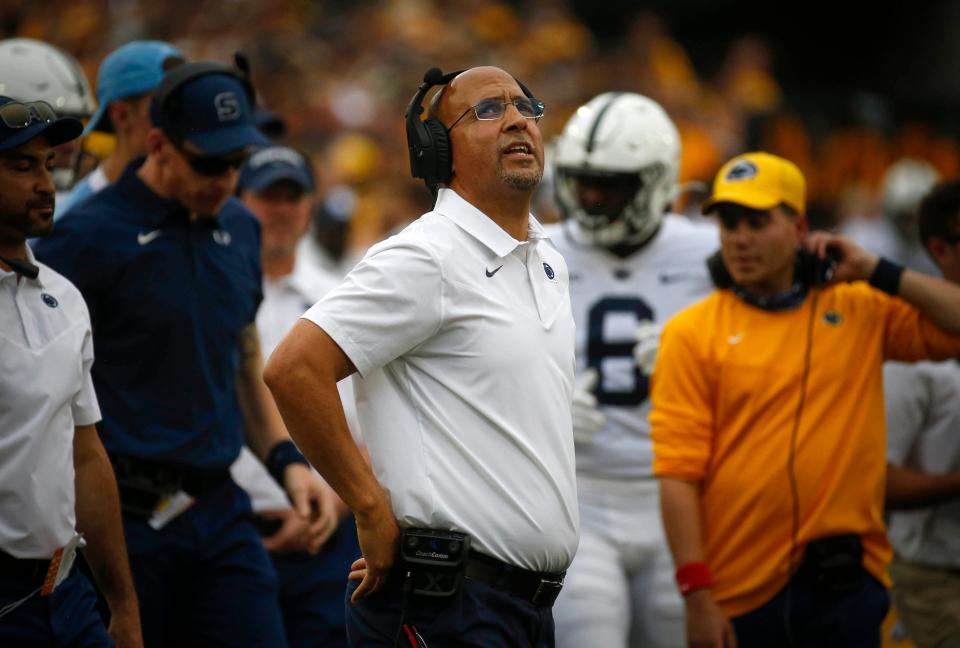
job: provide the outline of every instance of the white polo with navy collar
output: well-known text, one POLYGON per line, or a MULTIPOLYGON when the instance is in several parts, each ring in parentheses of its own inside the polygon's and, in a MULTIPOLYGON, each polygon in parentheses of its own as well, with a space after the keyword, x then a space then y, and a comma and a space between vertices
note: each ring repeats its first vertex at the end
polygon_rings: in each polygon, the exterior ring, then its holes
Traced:
MULTIPOLYGON (((43 264, 37 263, 40 269, 38 279, 28 279, 0 269, 0 550, 18 558, 46 559, 71 539, 75 528, 75 500, 73 450, 74 426, 93 424, 100 420, 100 413, 90 374, 93 358, 91 325, 86 305, 78 290, 66 279, 43 264)), ((28 259, 36 263, 28 246, 28 259)))
POLYGON ((356 366, 359 376, 355 381, 360 422, 377 478, 387 492, 401 527, 425 527, 469 532, 475 549, 508 563, 537 571, 561 571, 569 565, 577 548, 579 528, 570 407, 574 376, 574 324, 570 305, 566 264, 532 215, 527 240, 520 243, 451 189, 441 189, 435 207, 400 233, 374 246, 342 283, 304 315, 329 334, 356 366))

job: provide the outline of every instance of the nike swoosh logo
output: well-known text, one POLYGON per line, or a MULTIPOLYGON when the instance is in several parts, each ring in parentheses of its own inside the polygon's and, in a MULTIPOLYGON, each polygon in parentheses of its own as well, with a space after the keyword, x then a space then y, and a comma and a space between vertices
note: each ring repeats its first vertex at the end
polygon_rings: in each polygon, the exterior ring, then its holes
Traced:
POLYGON ((664 273, 660 273, 659 278, 660 283, 667 284, 674 283, 678 281, 682 281, 687 279, 691 276, 687 273, 676 273, 670 274, 664 273))
POLYGON ((730 345, 735 345, 742 341, 743 337, 744 337, 744 333, 740 333, 738 334, 729 336, 727 340, 730 345))
POLYGON ((154 240, 162 234, 162 230, 155 230, 150 232, 144 233, 138 233, 137 238, 137 242, 142 246, 149 244, 150 242, 154 240))
POLYGON ((489 279, 489 277, 493 277, 503 266, 502 265, 491 271, 488 269, 486 269, 486 275, 489 279))

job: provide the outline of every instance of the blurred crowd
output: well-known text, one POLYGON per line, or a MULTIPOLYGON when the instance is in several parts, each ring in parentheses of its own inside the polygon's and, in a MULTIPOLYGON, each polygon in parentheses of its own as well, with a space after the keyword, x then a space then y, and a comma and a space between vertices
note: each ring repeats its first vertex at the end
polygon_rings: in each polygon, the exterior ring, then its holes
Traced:
MULTIPOLYGON (((426 209, 429 196, 408 176, 402 113, 424 71, 435 64, 447 70, 482 64, 499 64, 514 72, 546 102, 545 136, 555 136, 576 107, 602 91, 623 90, 646 94, 661 103, 679 127, 683 144, 681 179, 686 189, 680 209, 693 214, 721 162, 745 150, 763 149, 796 161, 808 180, 812 219, 816 225, 836 225, 851 218, 877 218, 883 211, 883 179, 890 165, 901 158, 924 160, 943 178, 960 174, 958 142, 927 124, 874 119, 867 99, 857 117, 826 125, 790 104, 791 92, 777 81, 776 45, 758 36, 732 37, 714 75, 703 76, 662 17, 646 9, 624 17, 623 38, 598 38, 564 1, 534 0, 509 2, 417 0, 338 2, 330 0, 170 0, 162 3, 143 0, 49 0, 43 3, 10 0, 0 10, 0 37, 26 36, 54 43, 76 56, 92 82, 101 59, 116 46, 136 38, 162 38, 180 47, 190 58, 229 61, 237 49, 248 53, 262 105, 282 116, 287 126, 286 140, 313 155, 321 193, 331 198, 320 206, 320 217, 336 220, 350 219, 350 246, 361 249, 426 209)), ((554 219, 548 188, 538 214, 544 221, 554 219)), ((94 138, 87 145, 99 153, 111 143, 94 138)))
MULTIPOLYGON (((814 228, 839 228, 867 249, 916 270, 939 275, 917 233, 916 207, 940 178, 960 178, 960 144, 934 123, 898 119, 883 98, 865 95, 838 96, 833 110, 811 110, 812 102, 778 76, 778 58, 787 55, 776 42, 759 35, 732 35, 708 75, 662 14, 644 8, 624 16, 621 35, 613 38, 593 31, 568 3, 557 0, 354 0, 168 0, 159 3, 142 0, 6 0, 0 10, 0 39, 27 37, 53 44, 76 57, 92 87, 106 54, 135 39, 162 39, 178 47, 190 61, 213 60, 231 64, 239 51, 248 59, 262 117, 275 119, 272 138, 297 150, 283 149, 288 164, 298 168, 291 197, 265 191, 274 181, 254 182, 259 162, 248 164, 237 194, 251 205, 261 198, 266 296, 290 308, 260 328, 286 333, 279 323, 292 321, 319 297, 319 278, 309 291, 290 278, 304 266, 338 277, 371 245, 431 208, 431 195, 410 175, 403 114, 426 69, 436 66, 448 71, 488 64, 508 69, 546 103, 546 116, 540 124, 548 145, 548 162, 533 210, 544 223, 561 218, 553 197, 550 142, 579 107, 591 97, 610 91, 638 92, 658 101, 678 128, 681 141, 679 212, 698 220, 712 180, 726 160, 750 150, 764 150, 795 162, 806 181, 809 220, 814 228), (297 244, 310 209, 315 246, 297 244), (287 204, 297 204, 298 227, 282 228, 287 204), (283 205, 271 213, 270 200, 283 205)), ((114 150, 114 136, 96 131, 86 137, 79 178, 114 150)), ((338 559, 356 554, 356 546, 342 543, 338 559)), ((298 559, 287 564, 290 573, 306 573, 298 559)), ((152 241, 157 231, 136 237, 139 247, 152 241)), ((266 357, 282 336, 265 345, 266 357)), ((340 536, 356 535, 351 527, 340 536)))

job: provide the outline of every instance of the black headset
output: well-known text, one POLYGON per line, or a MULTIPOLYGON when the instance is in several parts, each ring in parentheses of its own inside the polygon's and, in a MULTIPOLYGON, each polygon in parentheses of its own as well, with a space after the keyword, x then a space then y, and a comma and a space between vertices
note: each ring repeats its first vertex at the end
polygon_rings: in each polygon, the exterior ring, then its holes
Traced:
MULTIPOLYGON (((826 284, 832 276, 834 268, 839 260, 838 253, 832 249, 828 249, 827 256, 824 260, 802 248, 797 251, 795 276, 797 280, 806 290, 826 284)), ((706 260, 707 267, 713 283, 717 289, 725 289, 734 287, 734 282, 723 260, 721 252, 718 250, 706 260)))
MULTIPOLYGON (((438 67, 432 67, 424 74, 423 81, 409 103, 405 113, 407 138, 411 171, 412 177, 423 179, 431 192, 436 193, 439 184, 448 184, 452 177, 452 148, 447 129, 434 115, 421 120, 424 109, 422 103, 427 93, 432 87, 447 84, 465 70, 460 70, 444 74, 438 67)), ((527 98, 535 98, 529 89, 519 80, 514 79, 527 98)))
POLYGON ((243 85, 251 110, 255 104, 256 97, 249 71, 249 63, 244 55, 238 53, 234 56, 238 67, 232 67, 221 63, 207 61, 193 62, 180 64, 167 72, 158 86, 153 92, 151 103, 151 114, 162 120, 171 120, 177 118, 180 108, 180 104, 178 92, 182 86, 198 77, 215 74, 223 74, 233 77, 243 85))

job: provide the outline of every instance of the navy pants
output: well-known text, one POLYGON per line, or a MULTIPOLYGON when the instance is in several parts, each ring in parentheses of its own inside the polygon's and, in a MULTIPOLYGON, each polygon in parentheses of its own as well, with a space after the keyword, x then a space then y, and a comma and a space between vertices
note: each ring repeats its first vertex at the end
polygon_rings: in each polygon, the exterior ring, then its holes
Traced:
MULTIPOLYGON (((404 617, 406 624, 415 628, 429 648, 554 648, 554 624, 551 609, 537 607, 523 600, 473 580, 465 579, 458 594, 447 598, 423 597, 409 594, 404 617)), ((400 629, 401 605, 403 598, 402 577, 395 572, 383 588, 354 604, 349 600, 360 581, 349 581, 345 599, 347 630, 350 647, 392 647, 400 629)), ((395 645, 405 648, 414 648, 415 644, 401 630, 400 639, 395 645)))
POLYGON ((249 497, 230 480, 214 492, 201 498, 189 509, 158 531, 151 528, 144 519, 124 515, 124 526, 132 570, 139 599, 145 646, 151 648, 221 647, 284 648, 286 642, 279 605, 276 573, 252 521, 249 497))
POLYGON ((881 625, 889 608, 889 597, 885 588, 868 572, 862 571, 859 589, 840 595, 824 593, 808 580, 796 577, 772 599, 759 608, 732 620, 737 639, 738 648, 775 648, 790 646, 794 648, 879 648, 881 644, 881 625))
POLYGON ((316 556, 298 554, 294 555, 273 554, 272 558, 279 577, 280 587, 280 604, 290 648, 344 648, 348 647, 344 614, 343 593, 352 562, 361 556, 354 518, 350 515, 342 519, 338 528, 316 556))
MULTIPOLYGON (((109 637, 97 609, 97 597, 89 581, 80 571, 75 569, 47 598, 34 594, 25 602, 0 619, 0 646, 26 646, 40 648, 107 648, 115 646, 109 637)), ((26 587, 22 583, 6 578, 0 572, 0 608, 19 600, 37 588, 32 586, 26 587)))

